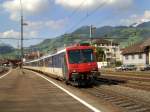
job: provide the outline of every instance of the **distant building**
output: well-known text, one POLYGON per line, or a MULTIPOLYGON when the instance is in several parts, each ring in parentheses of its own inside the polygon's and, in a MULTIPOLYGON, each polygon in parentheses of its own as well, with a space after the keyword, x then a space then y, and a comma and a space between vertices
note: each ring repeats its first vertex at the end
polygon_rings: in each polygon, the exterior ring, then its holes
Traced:
POLYGON ((96 40, 93 42, 96 47, 98 47, 102 48, 106 56, 106 61, 110 63, 115 63, 117 61, 121 61, 121 57, 119 44, 115 42, 102 39, 98 39, 100 40, 96 40))
POLYGON ((123 57, 123 64, 133 64, 138 66, 142 66, 146 64, 150 64, 150 39, 147 40, 143 42, 139 43, 138 43, 127 48, 123 49, 122 53, 123 57))
POLYGON ((31 52, 27 54, 25 54, 25 59, 27 60, 31 60, 36 59, 43 56, 43 53, 42 53, 38 51, 36 52, 31 52))

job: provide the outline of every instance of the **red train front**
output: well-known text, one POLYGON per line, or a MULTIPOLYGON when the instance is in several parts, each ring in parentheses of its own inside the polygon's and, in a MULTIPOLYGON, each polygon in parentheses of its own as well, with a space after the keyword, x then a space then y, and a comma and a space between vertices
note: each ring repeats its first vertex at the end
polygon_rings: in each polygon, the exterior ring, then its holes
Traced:
POLYGON ((66 60, 67 70, 66 68, 67 74, 67 81, 72 83, 76 85, 84 85, 91 84, 96 77, 100 74, 98 71, 98 67, 95 59, 95 55, 93 47, 89 46, 81 46, 77 45, 79 46, 74 46, 66 48, 66 60))

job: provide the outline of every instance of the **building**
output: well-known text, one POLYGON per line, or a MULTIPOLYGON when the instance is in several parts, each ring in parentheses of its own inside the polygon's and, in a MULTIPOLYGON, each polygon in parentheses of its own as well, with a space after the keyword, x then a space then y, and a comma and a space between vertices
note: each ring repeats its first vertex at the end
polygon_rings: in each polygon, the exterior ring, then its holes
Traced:
POLYGON ((31 52, 27 54, 25 54, 25 59, 27 60, 31 60, 36 59, 43 56, 44 54, 38 51, 36 52, 31 52))
POLYGON ((124 49, 122 52, 123 60, 123 64, 131 64, 139 66, 144 66, 146 64, 150 64, 150 38, 145 41, 140 43, 138 43, 136 44, 124 49))
POLYGON ((109 63, 115 63, 117 61, 121 61, 121 57, 119 44, 115 42, 102 39, 97 39, 99 40, 96 40, 93 42, 96 47, 98 47, 102 48, 104 52, 106 57, 106 61, 109 63))

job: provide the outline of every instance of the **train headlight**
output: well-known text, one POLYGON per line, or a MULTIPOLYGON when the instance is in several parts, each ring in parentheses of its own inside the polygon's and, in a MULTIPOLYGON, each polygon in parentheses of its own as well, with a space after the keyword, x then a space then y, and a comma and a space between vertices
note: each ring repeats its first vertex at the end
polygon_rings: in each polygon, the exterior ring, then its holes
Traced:
POLYGON ((74 73, 78 71, 74 70, 71 72, 75 72, 74 73))
POLYGON ((94 71, 98 69, 96 68, 91 69, 94 71))

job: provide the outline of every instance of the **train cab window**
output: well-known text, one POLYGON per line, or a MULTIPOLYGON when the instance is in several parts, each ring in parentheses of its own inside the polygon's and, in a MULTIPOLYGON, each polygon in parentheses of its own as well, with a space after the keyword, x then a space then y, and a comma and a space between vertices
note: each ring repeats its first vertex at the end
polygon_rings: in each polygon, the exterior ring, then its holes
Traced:
POLYGON ((79 63, 81 59, 79 58, 81 58, 80 55, 80 50, 72 50, 68 52, 69 57, 69 61, 71 64, 75 63, 79 63))
POLYGON ((91 49, 85 49, 81 50, 72 50, 68 52, 69 60, 69 61, 71 64, 78 63, 82 63, 93 62, 94 60, 93 50, 91 49))
POLYGON ((83 62, 93 62, 94 60, 93 50, 89 49, 84 49, 86 50, 82 50, 82 54, 83 62))

